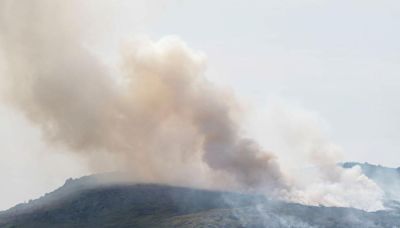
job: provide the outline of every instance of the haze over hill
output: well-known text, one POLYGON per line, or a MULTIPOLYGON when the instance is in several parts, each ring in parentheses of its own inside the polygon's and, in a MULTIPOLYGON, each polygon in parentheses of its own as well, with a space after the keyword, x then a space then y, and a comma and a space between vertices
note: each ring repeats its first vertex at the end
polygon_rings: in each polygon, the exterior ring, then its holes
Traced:
POLYGON ((396 168, 390 168, 379 165, 375 165, 367 163, 348 162, 341 164, 345 168, 351 168, 355 166, 361 167, 362 172, 380 186, 380 187, 385 193, 385 198, 388 200, 400 201, 400 167, 396 168))

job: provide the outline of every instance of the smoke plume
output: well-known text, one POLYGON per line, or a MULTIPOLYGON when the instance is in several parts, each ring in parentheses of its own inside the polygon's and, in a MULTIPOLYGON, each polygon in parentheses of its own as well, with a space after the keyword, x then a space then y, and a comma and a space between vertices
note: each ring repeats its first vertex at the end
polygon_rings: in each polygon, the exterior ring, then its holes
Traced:
POLYGON ((201 52, 191 50, 177 37, 165 37, 156 42, 146 39, 135 39, 122 46, 121 63, 117 71, 104 64, 90 50, 85 42, 84 30, 81 26, 76 6, 70 2, 45 1, 1 1, 0 43, 6 68, 2 80, 7 100, 25 114, 27 118, 40 128, 48 142, 64 145, 72 151, 88 158, 89 164, 95 170, 101 170, 105 167, 128 171, 135 181, 159 182, 218 188, 235 188, 239 190, 260 191, 303 203, 352 206, 367 209, 376 209, 381 207, 378 189, 374 183, 354 169, 349 173, 336 166, 336 160, 326 155, 327 147, 319 141, 300 137, 294 141, 310 143, 313 161, 322 172, 321 177, 306 183, 293 180, 286 167, 280 166, 278 157, 262 148, 255 140, 245 137, 240 124, 240 108, 233 95, 217 88, 204 77, 205 57, 201 52), (361 199, 358 192, 372 192, 361 199), (372 196, 367 205, 358 203, 372 196), (343 186, 351 189, 347 193, 343 186), (329 180, 327 185, 323 179, 329 180))

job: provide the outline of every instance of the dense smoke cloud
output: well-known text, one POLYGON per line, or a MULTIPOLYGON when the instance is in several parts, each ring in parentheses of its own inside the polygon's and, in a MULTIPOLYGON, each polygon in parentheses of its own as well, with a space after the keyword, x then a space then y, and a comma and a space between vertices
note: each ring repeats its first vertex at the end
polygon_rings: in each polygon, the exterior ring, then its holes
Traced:
POLYGON ((127 166, 155 180, 173 177, 175 172, 180 172, 182 167, 194 162, 205 162, 208 168, 228 174, 242 185, 252 187, 264 185, 277 184, 280 180, 280 173, 273 156, 261 150, 255 142, 241 137, 238 126, 231 115, 236 112, 231 98, 215 89, 203 78, 204 57, 188 48, 178 39, 172 37, 163 39, 156 43, 145 40, 134 41, 128 46, 124 47, 124 58, 122 84, 117 85, 107 73, 107 69, 79 43, 79 33, 74 29, 76 36, 71 35, 69 30, 57 29, 61 23, 54 9, 42 8, 32 2, 30 6, 12 5, 7 10, 8 15, 2 27, 5 53, 9 62, 9 74, 12 75, 11 96, 28 117, 40 126, 51 141, 64 143, 76 151, 87 153, 98 150, 104 150, 113 154, 127 166), (23 15, 14 15, 22 9, 28 11, 23 15), (29 30, 24 30, 27 22, 31 22, 29 30), (40 16, 36 22, 31 16, 40 16), (28 17, 17 20, 16 16, 28 17))
POLYGON ((239 121, 239 106, 232 95, 217 88, 204 78, 205 58, 202 53, 190 49, 177 37, 165 37, 156 42, 146 39, 136 39, 122 47, 122 63, 117 75, 111 74, 109 67, 103 64, 85 45, 82 29, 77 26, 76 6, 70 2, 46 1, 3 1, 1 5, 0 34, 1 46, 6 64, 6 73, 2 79, 6 85, 5 90, 9 101, 18 108, 35 124, 40 127, 49 142, 65 145, 72 151, 87 157, 92 167, 97 171, 110 164, 111 168, 129 171, 134 181, 158 182, 220 188, 234 188, 241 190, 261 191, 288 199, 309 204, 342 205, 370 209, 380 208, 379 187, 355 170, 348 172, 336 166, 336 160, 328 156, 326 144, 300 137, 297 141, 310 143, 314 158, 312 163, 317 165, 322 177, 310 183, 294 181, 287 168, 279 165, 278 157, 266 151, 254 140, 244 137, 239 121), (372 197, 366 202, 364 197, 372 197), (367 196, 358 193, 367 192, 367 196), (326 178, 329 184, 323 183, 326 178))

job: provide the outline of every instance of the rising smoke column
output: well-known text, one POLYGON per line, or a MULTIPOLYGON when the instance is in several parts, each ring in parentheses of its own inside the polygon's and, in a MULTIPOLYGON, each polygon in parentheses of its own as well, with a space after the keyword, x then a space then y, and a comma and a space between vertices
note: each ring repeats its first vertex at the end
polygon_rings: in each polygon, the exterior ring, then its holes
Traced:
MULTIPOLYGON (((67 2, 45 0, 39 1, 2 1, 0 5, 0 45, 6 64, 6 73, 1 78, 8 101, 24 113, 26 117, 40 128, 48 142, 63 145, 87 158, 93 170, 100 170, 111 163, 111 168, 128 171, 135 181, 158 182, 230 189, 232 187, 242 190, 253 190, 281 195, 287 199, 310 204, 345 205, 368 209, 370 205, 363 204, 364 196, 357 197, 364 187, 375 193, 375 186, 367 180, 359 181, 363 176, 358 173, 351 175, 336 167, 335 161, 326 156, 326 147, 318 141, 298 137, 314 147, 312 155, 317 155, 313 162, 324 171, 323 177, 330 179, 327 185, 322 178, 307 185, 300 184, 290 179, 301 178, 301 174, 284 172, 288 168, 279 165, 277 157, 261 148, 254 140, 244 137, 238 121, 239 109, 234 96, 217 88, 204 78, 205 58, 202 53, 190 49, 177 37, 165 37, 156 42, 146 39, 136 39, 122 46, 122 62, 117 76, 91 52, 85 42, 84 28, 80 26, 79 5, 67 2), (352 190, 350 195, 342 191, 347 188, 352 190), (343 201, 355 196, 354 202, 343 201)), ((379 202, 379 194, 369 194, 370 201, 379 202)))
MULTIPOLYGON (((280 172, 274 156, 262 150, 257 143, 250 139, 243 138, 240 134, 240 128, 232 116, 237 112, 233 97, 222 93, 202 77, 202 72, 186 60, 198 58, 184 45, 174 39, 165 39, 156 44, 156 51, 166 49, 165 53, 156 53, 156 58, 163 57, 155 61, 150 61, 150 65, 134 65, 135 76, 145 74, 145 77, 137 78, 136 84, 140 86, 144 84, 142 80, 148 81, 154 71, 154 62, 163 62, 163 69, 155 73, 155 79, 150 79, 153 83, 161 80, 164 87, 163 91, 167 91, 169 100, 164 98, 162 104, 173 109, 173 112, 160 112, 164 114, 169 114, 177 116, 184 120, 188 120, 187 126, 194 126, 201 146, 200 150, 204 152, 202 159, 210 168, 227 172, 233 175, 240 183, 250 187, 276 187, 282 181, 280 172)), ((132 55, 136 59, 130 62, 141 62, 145 58, 139 51, 132 55)), ((139 45, 141 49, 145 45, 139 45)), ((137 87, 134 91, 140 91, 137 87)), ((152 83, 149 87, 154 88, 152 83)))
POLYGON ((68 28, 66 22, 73 10, 64 12, 65 15, 58 15, 60 9, 54 4, 43 4, 33 1, 25 4, 10 2, 3 7, 1 28, 3 49, 8 61, 8 73, 10 96, 15 104, 36 124, 40 126, 49 141, 65 144, 73 150, 84 154, 88 153, 95 158, 96 151, 105 151, 125 167, 133 167, 135 173, 155 181, 169 179, 183 170, 190 169, 191 162, 203 169, 208 170, 228 176, 245 188, 261 187, 272 188, 282 184, 280 171, 274 157, 260 148, 255 141, 241 137, 239 126, 232 116, 237 112, 232 98, 215 88, 203 76, 204 58, 201 54, 191 50, 180 40, 172 37, 163 39, 156 43, 146 40, 134 41, 124 49, 121 83, 117 84, 107 72, 106 68, 82 45, 79 28, 68 28))

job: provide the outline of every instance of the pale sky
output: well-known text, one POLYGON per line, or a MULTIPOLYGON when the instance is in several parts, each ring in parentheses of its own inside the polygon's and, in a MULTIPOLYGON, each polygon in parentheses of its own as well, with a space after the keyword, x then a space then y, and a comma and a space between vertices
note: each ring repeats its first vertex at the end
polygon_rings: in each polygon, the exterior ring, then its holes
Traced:
MULTIPOLYGON (((367 162, 395 167, 400 166, 400 32, 400 2, 395 0, 280 0, 240 1, 236 0, 204 1, 138 1, 121 1, 112 8, 98 7, 92 0, 84 6, 105 12, 109 10, 117 14, 117 18, 105 27, 100 26, 92 29, 107 29, 108 36, 101 42, 94 43, 92 49, 108 63, 113 65, 117 60, 118 43, 132 35, 146 35, 156 40, 166 35, 177 35, 192 48, 201 51, 207 56, 207 78, 221 86, 230 88, 241 99, 260 110, 269 105, 270 97, 277 97, 290 103, 296 103, 306 110, 317 113, 329 126, 327 133, 332 141, 342 147, 344 160, 367 162)), ((44 143, 39 130, 33 126, 17 111, 2 103, 0 107, 0 178, 2 185, 0 189, 0 210, 41 195, 59 186, 69 177, 78 177, 88 172, 82 161, 69 155, 49 152, 64 150, 44 143)), ((262 130, 248 129, 257 133, 257 139, 263 140, 262 130)), ((252 123, 252 128, 257 128, 257 124, 252 123)))

